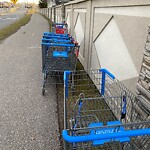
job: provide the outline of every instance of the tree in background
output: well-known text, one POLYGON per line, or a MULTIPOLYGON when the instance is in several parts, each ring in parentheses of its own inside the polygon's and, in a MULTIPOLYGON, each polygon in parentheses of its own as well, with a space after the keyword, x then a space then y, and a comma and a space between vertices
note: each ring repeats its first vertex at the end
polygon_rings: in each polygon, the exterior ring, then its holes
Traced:
POLYGON ((47 0, 40 0, 38 5, 39 5, 40 8, 47 8, 47 0))

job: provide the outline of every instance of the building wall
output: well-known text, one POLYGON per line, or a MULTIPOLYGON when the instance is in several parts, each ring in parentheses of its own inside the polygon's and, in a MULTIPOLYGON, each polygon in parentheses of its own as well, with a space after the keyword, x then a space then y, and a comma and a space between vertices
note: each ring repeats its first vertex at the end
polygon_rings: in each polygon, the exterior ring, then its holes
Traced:
MULTIPOLYGON (((65 19, 68 24, 69 32, 77 40, 80 45, 80 53, 79 58, 85 69, 107 68, 109 70, 121 81, 130 89, 135 92, 137 82, 142 63, 144 46, 146 41, 147 33, 148 26, 150 22, 150 1, 148 0, 99 0, 75 0, 65 4, 65 19)), ((56 15, 54 15, 52 10, 52 20, 53 22, 55 17, 56 22, 61 22, 61 6, 56 6, 56 15)))
POLYGON ((148 26, 150 22, 150 1, 146 0, 115 0, 79 0, 65 4, 66 8, 66 20, 69 26, 69 32, 74 36, 75 36, 81 47, 80 50, 80 54, 79 58, 85 69, 89 69, 106 68, 112 72, 116 77, 130 88, 134 93, 135 91, 137 82, 141 66, 143 55, 144 46, 146 41, 147 32, 148 26))

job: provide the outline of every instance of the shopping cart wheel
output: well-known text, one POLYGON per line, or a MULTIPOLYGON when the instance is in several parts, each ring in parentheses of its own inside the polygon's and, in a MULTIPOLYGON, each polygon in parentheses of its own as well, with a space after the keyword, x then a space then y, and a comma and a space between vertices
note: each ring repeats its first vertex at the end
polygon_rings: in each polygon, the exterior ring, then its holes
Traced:
POLYGON ((42 93, 43 97, 45 94, 45 90, 46 89, 42 88, 42 93))
POLYGON ((48 72, 44 73, 44 80, 47 80, 47 73, 48 72))

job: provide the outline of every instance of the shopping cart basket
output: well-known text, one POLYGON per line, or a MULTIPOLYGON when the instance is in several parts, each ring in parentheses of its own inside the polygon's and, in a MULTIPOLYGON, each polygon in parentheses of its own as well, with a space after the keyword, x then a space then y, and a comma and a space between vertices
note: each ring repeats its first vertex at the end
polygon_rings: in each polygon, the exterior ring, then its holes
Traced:
POLYGON ((68 27, 67 23, 52 23, 52 32, 56 33, 57 34, 64 34, 68 33, 68 27))
POLYGON ((115 76, 105 69, 100 70, 82 71, 78 71, 74 72, 68 71, 64 72, 64 129, 62 133, 63 137, 65 141, 65 149, 83 149, 88 150, 97 149, 112 150, 110 149, 119 150, 117 149, 124 150, 148 150, 150 147, 150 114, 147 110, 143 109, 140 105, 140 101, 136 99, 134 95, 123 85, 115 78, 115 76))
MULTIPOLYGON (((45 88, 48 76, 56 76, 56 73, 58 77, 60 74, 63 78, 63 74, 62 73, 66 70, 72 70, 72 71, 76 69, 77 60, 78 56, 79 46, 77 43, 68 43, 66 44, 65 42, 57 43, 53 43, 43 40, 42 45, 42 69, 44 78, 42 92, 43 96, 45 93, 45 88)), ((63 85, 63 81, 62 79, 62 83, 63 85)))
POLYGON ((74 40, 70 35, 66 34, 60 35, 62 34, 58 35, 51 32, 44 32, 43 35, 42 42, 41 46, 42 44, 42 72, 44 72, 45 58, 49 48, 51 44, 55 43, 55 44, 59 43, 57 44, 69 44, 73 43, 78 44, 74 42, 74 40))
POLYGON ((48 41, 43 40, 42 45, 42 70, 44 74, 44 72, 46 67, 44 66, 49 64, 49 68, 52 68, 49 70, 63 70, 63 71, 67 69, 73 70, 75 69, 72 69, 76 67, 76 63, 79 51, 79 45, 76 43, 72 43, 68 44, 64 43, 52 43, 48 41), (64 64, 67 64, 71 67, 68 67, 64 64), (61 65, 58 65, 59 64, 61 65))

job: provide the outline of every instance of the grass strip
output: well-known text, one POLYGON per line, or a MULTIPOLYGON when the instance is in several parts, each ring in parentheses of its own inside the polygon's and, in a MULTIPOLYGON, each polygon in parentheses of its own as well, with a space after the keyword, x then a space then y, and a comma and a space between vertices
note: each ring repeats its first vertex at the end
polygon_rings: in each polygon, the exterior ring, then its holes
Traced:
POLYGON ((19 30, 19 29, 30 21, 32 15, 30 14, 26 14, 26 15, 14 23, 13 23, 10 25, 0 30, 0 40, 4 39, 8 37, 19 30))

